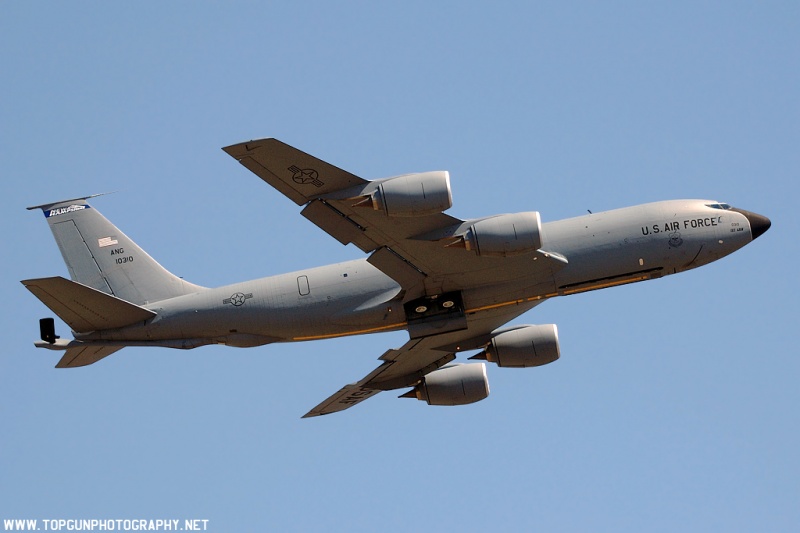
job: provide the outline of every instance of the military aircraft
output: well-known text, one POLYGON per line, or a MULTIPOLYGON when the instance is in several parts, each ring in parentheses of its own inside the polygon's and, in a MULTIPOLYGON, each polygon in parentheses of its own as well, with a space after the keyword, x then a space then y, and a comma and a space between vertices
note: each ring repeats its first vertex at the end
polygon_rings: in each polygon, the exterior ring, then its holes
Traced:
POLYGON ((416 398, 432 405, 462 405, 482 400, 490 394, 485 363, 451 363, 459 352, 481 350, 470 359, 484 360, 505 367, 532 367, 551 363, 561 356, 556 325, 503 325, 550 298, 653 279, 702 266, 740 249, 770 228, 769 218, 712 200, 663 201, 544 223, 535 211, 464 220, 443 213, 453 205, 448 171, 424 172, 368 181, 272 138, 236 144, 223 150, 301 207, 301 214, 343 244, 353 244, 369 255, 365 258, 214 288, 198 286, 172 275, 88 203, 91 196, 28 207, 43 211, 68 268, 72 281, 59 277, 23 280, 23 284, 72 329, 74 340, 58 338, 53 318, 41 319, 38 347, 64 351, 57 368, 90 365, 126 346, 152 346, 188 349, 211 344, 246 347, 407 329, 409 342, 380 356, 380 366, 359 381, 345 386, 304 415, 308 417, 342 411, 384 390, 411 388, 400 397, 416 398))

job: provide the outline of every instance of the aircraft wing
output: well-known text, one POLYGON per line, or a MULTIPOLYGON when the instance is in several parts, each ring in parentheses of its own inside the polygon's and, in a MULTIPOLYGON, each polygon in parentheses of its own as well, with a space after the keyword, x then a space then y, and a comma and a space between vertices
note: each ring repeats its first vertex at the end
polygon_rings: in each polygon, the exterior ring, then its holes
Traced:
POLYGON ((468 328, 461 330, 418 338, 413 338, 400 348, 388 350, 379 358, 383 363, 359 381, 345 386, 303 416, 305 418, 334 413, 347 409, 373 396, 381 391, 415 386, 427 374, 441 367, 455 359, 457 351, 476 349, 485 345, 492 338, 492 332, 508 321, 542 303, 546 299, 542 299, 518 304, 510 308, 498 308, 470 318, 468 328))
POLYGON ((434 337, 423 337, 425 338, 412 339, 399 349, 388 350, 380 358, 383 362, 380 366, 357 383, 347 385, 307 413, 303 418, 333 413, 346 409, 384 390, 388 390, 414 385, 426 374, 453 360, 455 356, 454 352, 438 350, 431 348, 444 342, 434 337))
MULTIPOLYGON (((390 216, 388 209, 378 209, 372 200, 379 187, 393 179, 371 181, 365 180, 275 139, 263 139, 229 146, 222 149, 243 165, 303 208, 302 214, 343 244, 352 243, 371 256, 366 260, 399 283, 404 292, 404 302, 414 311, 414 299, 442 296, 443 314, 424 321, 409 319, 410 340, 401 348, 389 350, 380 357, 381 365, 358 382, 347 385, 307 413, 306 418, 344 410, 384 390, 414 386, 426 375, 453 360, 457 351, 478 348, 490 340, 492 331, 541 302, 548 291, 542 292, 535 298, 506 301, 462 302, 458 291, 483 285, 510 283, 524 276, 534 285, 547 286, 554 272, 566 265, 566 258, 541 251, 513 256, 479 255, 465 247, 457 247, 458 239, 474 221, 467 222, 440 212, 424 213, 411 216, 390 216), (448 314, 447 309, 460 310, 455 314, 448 314), (443 296, 456 295, 455 299, 443 296)), ((449 197, 449 177, 446 190, 449 197)))
POLYGON ((302 214, 343 244, 352 243, 370 255, 368 261, 400 284, 406 292, 405 301, 427 294, 439 294, 460 289, 515 280, 522 275, 535 276, 538 270, 545 278, 566 263, 564 259, 540 252, 511 257, 479 256, 463 247, 453 246, 457 234, 466 230, 469 223, 443 213, 426 214, 421 216, 390 216, 383 210, 375 209, 366 199, 384 180, 371 181, 365 180, 275 139, 263 139, 229 146, 222 149, 247 168, 299 205, 305 205, 302 214))

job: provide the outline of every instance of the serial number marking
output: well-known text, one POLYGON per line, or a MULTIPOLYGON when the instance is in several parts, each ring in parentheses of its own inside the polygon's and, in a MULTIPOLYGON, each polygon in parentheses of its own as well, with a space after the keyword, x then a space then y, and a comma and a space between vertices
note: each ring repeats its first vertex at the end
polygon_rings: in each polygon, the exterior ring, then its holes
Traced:
POLYGON ((370 396, 376 392, 372 390, 363 390, 355 391, 344 398, 338 403, 349 405, 357 403, 370 396))
POLYGON ((114 262, 119 265, 130 263, 134 261, 134 256, 130 255, 122 257, 118 257, 125 253, 124 248, 121 247, 110 250, 110 255, 114 256, 114 262))

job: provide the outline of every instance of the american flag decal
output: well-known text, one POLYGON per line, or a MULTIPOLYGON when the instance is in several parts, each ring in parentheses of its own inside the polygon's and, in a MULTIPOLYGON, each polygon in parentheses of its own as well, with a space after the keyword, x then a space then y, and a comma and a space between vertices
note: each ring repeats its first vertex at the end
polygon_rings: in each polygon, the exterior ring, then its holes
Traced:
POLYGON ((118 240, 112 237, 106 237, 98 239, 98 245, 101 247, 105 247, 114 245, 118 244, 118 240))

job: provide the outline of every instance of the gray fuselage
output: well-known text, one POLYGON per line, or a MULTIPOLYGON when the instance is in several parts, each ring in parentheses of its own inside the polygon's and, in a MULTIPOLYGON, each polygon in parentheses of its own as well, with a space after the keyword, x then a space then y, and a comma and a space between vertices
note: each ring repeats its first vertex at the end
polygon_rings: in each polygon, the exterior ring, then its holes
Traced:
MULTIPOLYGON (((118 329, 79 335, 78 339, 187 348, 213 343, 244 347, 276 342, 298 341, 403 329, 408 326, 400 285, 363 259, 359 259, 196 292, 144 305, 158 314, 154 319, 141 324, 118 329)), ((699 200, 658 202, 582 216, 543 224, 542 249, 566 259, 567 265, 548 276, 523 276, 501 284, 479 285, 462 291, 463 305, 468 317, 504 308, 511 319, 545 299, 659 277, 688 270, 714 261, 744 246, 754 238, 747 212, 721 207, 716 202, 699 200)), ((456 262, 459 255, 473 252, 461 249, 452 251, 456 262)))

